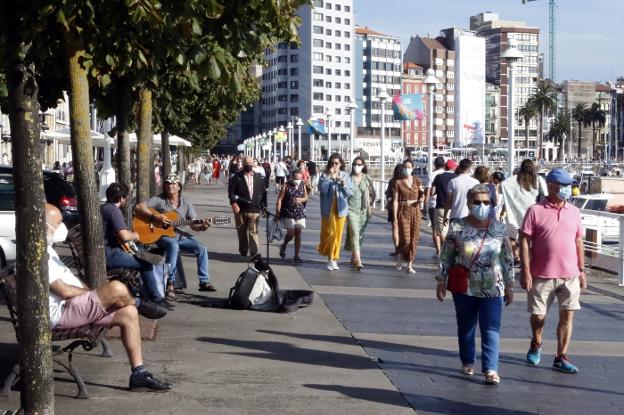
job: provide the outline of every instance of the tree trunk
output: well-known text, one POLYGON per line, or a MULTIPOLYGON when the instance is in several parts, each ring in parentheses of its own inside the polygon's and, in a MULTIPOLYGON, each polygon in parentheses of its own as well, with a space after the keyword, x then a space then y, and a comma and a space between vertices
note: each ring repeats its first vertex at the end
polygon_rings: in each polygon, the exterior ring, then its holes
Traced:
POLYGON ((70 129, 73 165, 75 172, 75 186, 77 192, 81 234, 84 254, 85 277, 89 286, 94 289, 106 282, 106 265, 104 253, 103 232, 99 201, 97 192, 90 125, 88 80, 86 71, 80 63, 84 56, 83 40, 70 37, 66 39, 66 51, 68 60, 70 129))
MULTIPOLYGON (((117 138, 117 182, 127 185, 130 190, 130 201, 132 198, 132 191, 133 187, 131 171, 131 157, 129 137, 129 125, 130 103, 129 86, 126 78, 120 78, 115 81, 116 99, 115 107, 117 138)), ((127 221, 131 220, 131 202, 122 208, 127 221)))
POLYGON ((53 374, 49 314, 49 287, 46 242, 46 230, 43 200, 45 200, 41 167, 41 159, 38 92, 34 65, 32 61, 31 41, 20 36, 24 31, 14 17, 20 13, 7 2, 0 9, 0 18, 4 24, 6 47, 4 56, 7 79, 9 116, 13 143, 12 154, 14 170, 17 267, 17 299, 21 370, 20 375, 23 381, 21 396, 21 406, 26 414, 54 414, 53 374))
POLYGON ((150 198, 150 177, 153 173, 152 169, 153 163, 151 163, 152 143, 152 92, 147 88, 142 88, 140 92, 139 101, 139 105, 137 147, 138 170, 137 179, 137 202, 143 202, 150 198))
POLYGON ((539 136, 537 138, 537 143, 538 147, 537 152, 537 159, 540 160, 542 159, 543 145, 543 136, 544 114, 544 108, 542 105, 540 109, 539 127, 538 132, 539 136))
POLYGON ((529 158, 528 155, 528 150, 530 146, 529 133, 529 129, 530 119, 525 118, 525 129, 526 143, 525 141, 527 152, 527 158, 529 158))
POLYGON ((578 149, 578 154, 577 156, 580 160, 581 156, 581 149, 582 131, 581 123, 579 120, 578 125, 578 145, 577 143, 578 149))
MULTIPOLYGON (((161 135, 161 143, 163 158, 162 156, 163 168, 163 181, 171 172, 171 160, 170 153, 169 136, 169 132, 165 130, 161 135)), ((179 151, 178 156, 179 158, 179 151)))

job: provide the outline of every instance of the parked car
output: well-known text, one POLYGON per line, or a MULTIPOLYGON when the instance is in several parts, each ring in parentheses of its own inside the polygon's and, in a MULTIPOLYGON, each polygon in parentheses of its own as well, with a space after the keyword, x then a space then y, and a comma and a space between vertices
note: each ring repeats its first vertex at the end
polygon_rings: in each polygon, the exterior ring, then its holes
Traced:
MULTIPOLYGON (((14 187, 13 168, 9 166, 0 166, 0 266, 5 266, 15 261, 16 255, 15 218, 14 187)), ((50 171, 43 171, 44 183, 44 190, 47 202, 56 206, 61 212, 65 223, 68 229, 79 223, 76 194, 73 187, 56 172, 50 171)))

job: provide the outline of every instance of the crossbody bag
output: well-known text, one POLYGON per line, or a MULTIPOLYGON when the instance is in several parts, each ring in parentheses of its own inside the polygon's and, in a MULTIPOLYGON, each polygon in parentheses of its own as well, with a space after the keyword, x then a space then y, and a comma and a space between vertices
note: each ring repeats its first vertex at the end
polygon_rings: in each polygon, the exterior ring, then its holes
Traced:
POLYGON ((470 270, 478 258, 484 244, 490 224, 489 221, 482 240, 478 250, 474 256, 469 267, 468 268, 463 265, 459 264, 451 266, 448 270, 447 288, 451 293, 458 294, 463 294, 467 292, 468 288, 468 283, 470 274, 470 270))

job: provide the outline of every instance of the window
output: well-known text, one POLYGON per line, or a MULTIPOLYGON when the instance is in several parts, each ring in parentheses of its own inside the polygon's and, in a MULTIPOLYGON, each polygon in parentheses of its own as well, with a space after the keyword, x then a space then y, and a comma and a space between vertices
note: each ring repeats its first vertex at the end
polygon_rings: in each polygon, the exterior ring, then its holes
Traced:
POLYGON ((290 89, 293 90, 298 89, 298 81, 291 81, 290 84, 290 89))
POLYGON ((290 76, 298 76, 299 74, 299 72, 298 68, 291 68, 290 71, 290 76))
POLYGON ((341 84, 340 82, 336 82, 335 84, 335 88, 337 89, 341 89, 341 84))
POLYGON ((314 7, 323 7, 323 0, 313 0, 313 3, 314 7))
POLYGON ((344 86, 345 89, 351 89, 351 87, 349 83, 345 83, 344 86))
POLYGON ((332 62, 332 56, 330 55, 326 55, 325 57, 325 61, 328 62, 332 62))
POLYGON ((287 82, 283 81, 285 82, 279 82, 277 87, 280 89, 285 88, 287 88, 287 82))
POLYGON ((317 52, 313 53, 313 60, 320 61, 321 61, 325 58, 324 57, 323 53, 322 53, 317 52))
POLYGON ((278 114, 282 114, 287 115, 288 113, 288 112, 287 108, 279 108, 278 110, 278 114))
POLYGON ((326 3, 325 6, 326 9, 332 9, 332 4, 330 3, 326 3))
POLYGON ((298 94, 291 94, 290 97, 290 101, 291 103, 295 103, 298 102, 298 94))
POLYGON ((337 115, 341 115, 341 110, 342 109, 338 108, 335 110, 335 114, 337 115))
POLYGON ((350 38, 350 32, 346 31, 344 33, 344 37, 346 38, 350 38))
POLYGON ((297 116, 299 115, 299 111, 297 107, 294 107, 290 109, 290 115, 293 116, 297 116))
POLYGON ((341 24, 342 23, 342 19, 338 17, 336 17, 335 21, 337 24, 341 24))
POLYGON ((344 50, 346 51, 350 51, 351 49, 350 44, 345 44, 344 46, 344 50))
POLYGON ((326 22, 331 23, 332 21, 332 17, 328 15, 326 16, 325 17, 326 22))
POLYGON ((279 56, 277 61, 280 62, 287 62, 287 56, 283 55, 284 56, 279 56))
POLYGON ((332 70, 330 68, 326 68, 325 72, 327 76, 328 75, 332 75, 332 70))
POLYGON ((342 44, 338 43, 335 45, 335 49, 340 50, 341 50, 341 45, 342 44))
POLYGON ((328 88, 332 88, 332 82, 325 82, 325 87, 328 88))
POLYGON ((287 101, 287 95, 279 95, 277 100, 279 101, 277 102, 282 102, 287 101))
POLYGON ((293 63, 297 63, 298 61, 298 55, 294 54, 295 55, 290 55, 290 62, 293 63))
POLYGON ((323 47, 323 43, 324 43, 322 39, 314 39, 313 42, 313 46, 316 47, 323 47))
POLYGON ((284 42, 280 42, 278 45, 278 49, 287 49, 288 45, 284 42))
POLYGON ((328 101, 332 101, 332 95, 328 94, 325 96, 325 100, 328 101))
POLYGON ((314 67, 313 65, 313 73, 316 74, 323 74, 323 66, 319 66, 315 65, 314 67))
POLYGON ((344 101, 348 103, 349 102, 351 102, 351 97, 349 96, 345 96, 344 99, 344 101))
POLYGON ((332 31, 331 29, 327 29, 326 28, 325 33, 327 36, 331 36, 332 35, 332 31))
POLYGON ((314 105, 313 107, 313 111, 314 113, 318 113, 322 114, 324 111, 324 107, 321 105, 314 105))
POLYGON ((335 6, 335 10, 340 11, 341 11, 341 5, 337 4, 335 6))
POLYGON ((351 20, 347 18, 345 20, 345 24, 347 25, 351 25, 351 20))
POLYGON ((339 30, 335 30, 335 35, 336 37, 340 37, 341 35, 341 31, 339 30))
POLYGON ((323 87, 323 80, 321 79, 313 79, 313 86, 316 87, 323 87))
POLYGON ((326 42, 325 45, 326 48, 328 49, 332 49, 332 43, 330 42, 326 42))
POLYGON ((281 69, 278 69, 278 75, 287 75, 287 69, 285 68, 281 69))
POLYGON ((316 21, 323 21, 323 15, 324 14, 315 12, 313 15, 313 20, 316 21))
POLYGON ((345 12, 349 12, 351 11, 351 7, 347 5, 346 7, 345 5, 345 12))
POLYGON ((349 57, 345 57, 344 60, 345 63, 350 63, 351 59, 349 57))
POLYGON ((439 106, 435 106, 435 108, 434 112, 437 113, 443 113, 443 107, 439 106))
POLYGON ((341 63, 341 58, 340 56, 336 56, 335 58, 335 62, 337 63, 341 63))
POLYGON ((336 69, 335 71, 335 75, 338 76, 342 75, 341 74, 341 70, 340 69, 336 69))
POLYGON ((315 26, 317 25, 313 26, 313 33, 316 34, 323 34, 323 28, 320 26, 315 26))
POLYGON ((317 92, 313 93, 313 99, 316 100, 320 100, 322 101, 324 96, 323 93, 322 93, 317 92))
POLYGON ((340 102, 341 102, 341 97, 340 95, 336 95, 335 97, 335 101, 340 102))

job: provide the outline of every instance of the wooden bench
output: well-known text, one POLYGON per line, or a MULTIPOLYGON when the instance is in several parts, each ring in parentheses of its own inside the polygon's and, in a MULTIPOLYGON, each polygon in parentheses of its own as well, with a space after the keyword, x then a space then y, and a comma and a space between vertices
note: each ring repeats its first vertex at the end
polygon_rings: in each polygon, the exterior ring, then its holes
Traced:
MULTIPOLYGON (((110 358, 112 354, 105 339, 106 328, 93 324, 89 324, 78 328, 63 330, 51 329, 52 343, 63 342, 73 339, 71 343, 53 348, 53 360, 67 370, 78 385, 77 399, 89 399, 84 381, 72 360, 74 350, 79 347, 89 351, 101 344, 103 350, 101 356, 110 358), (60 357, 67 353, 67 363, 63 362, 60 357)), ((5 296, 6 302, 18 343, 20 339, 20 330, 18 321, 17 298, 17 285, 14 266, 0 268, 0 286, 5 296)), ((17 363, 6 379, 2 391, 2 396, 8 396, 12 387, 19 381, 20 363, 17 363)))

